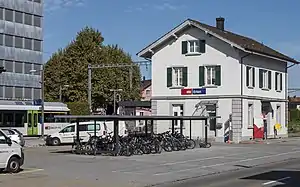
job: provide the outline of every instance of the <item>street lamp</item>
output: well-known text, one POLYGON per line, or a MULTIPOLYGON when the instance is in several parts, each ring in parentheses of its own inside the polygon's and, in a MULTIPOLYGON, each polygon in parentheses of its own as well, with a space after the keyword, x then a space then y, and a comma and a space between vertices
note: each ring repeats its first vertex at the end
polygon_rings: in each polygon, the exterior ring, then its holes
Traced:
POLYGON ((61 86, 60 84, 59 97, 60 102, 62 102, 62 92, 63 88, 68 88, 69 86, 70 85, 65 85, 61 86))
POLYGON ((113 98, 114 102, 113 100, 114 104, 114 115, 116 115, 116 92, 120 92, 124 90, 121 89, 110 89, 109 91, 113 92, 113 98))
POLYGON ((38 71, 41 72, 41 91, 42 92, 41 96, 42 94, 41 98, 42 102, 41 100, 41 137, 44 138, 44 67, 42 64, 42 68, 41 70, 37 70, 33 69, 29 71, 32 73, 34 73, 38 71))

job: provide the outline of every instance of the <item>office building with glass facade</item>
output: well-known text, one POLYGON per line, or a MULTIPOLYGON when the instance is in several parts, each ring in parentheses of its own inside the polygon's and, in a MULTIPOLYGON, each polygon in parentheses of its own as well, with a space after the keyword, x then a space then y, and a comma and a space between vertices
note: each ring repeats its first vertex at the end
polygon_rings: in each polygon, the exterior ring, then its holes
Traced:
POLYGON ((0 66, 3 66, 7 71, 1 74, 0 75, 0 100, 6 99, 19 100, 32 100, 41 98, 41 72, 43 61, 43 49, 42 45, 43 41, 43 30, 42 26, 43 14, 43 4, 42 0, 0 0, 0 66), (36 69, 36 72, 31 71, 36 69))

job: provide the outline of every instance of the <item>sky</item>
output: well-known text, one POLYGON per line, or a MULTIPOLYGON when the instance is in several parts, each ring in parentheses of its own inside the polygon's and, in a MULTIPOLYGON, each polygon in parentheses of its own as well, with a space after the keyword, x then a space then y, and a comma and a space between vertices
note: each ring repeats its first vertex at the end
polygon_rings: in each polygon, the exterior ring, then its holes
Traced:
MULTIPOLYGON (((44 0, 44 60, 47 61, 53 52, 66 46, 77 35, 75 34, 87 25, 99 30, 104 38, 104 44, 117 44, 127 52, 130 53, 134 61, 143 60, 138 58, 136 55, 140 50, 188 18, 195 19, 206 24, 215 25, 215 18, 220 16, 225 18, 225 29, 237 33, 253 38, 295 59, 300 61, 300 37, 299 33, 300 25, 300 0, 253 0, 249 1, 233 0, 155 0, 148 1, 142 0, 44 0)), ((300 64, 289 69, 289 88, 300 88, 300 64)), ((151 66, 142 66, 142 72, 146 79, 151 77, 151 66)))

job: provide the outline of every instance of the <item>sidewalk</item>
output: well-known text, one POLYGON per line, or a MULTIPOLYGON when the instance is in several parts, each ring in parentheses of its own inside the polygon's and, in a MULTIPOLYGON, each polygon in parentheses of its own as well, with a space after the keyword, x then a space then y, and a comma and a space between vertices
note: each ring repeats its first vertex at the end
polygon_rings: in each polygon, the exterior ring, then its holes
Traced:
POLYGON ((283 138, 270 138, 266 140, 260 139, 249 140, 241 141, 240 144, 267 144, 280 143, 284 142, 297 141, 299 140, 300 142, 300 137, 287 137, 283 138))
POLYGON ((25 141, 25 146, 23 147, 36 147, 45 146, 45 142, 42 138, 36 137, 24 137, 25 141))

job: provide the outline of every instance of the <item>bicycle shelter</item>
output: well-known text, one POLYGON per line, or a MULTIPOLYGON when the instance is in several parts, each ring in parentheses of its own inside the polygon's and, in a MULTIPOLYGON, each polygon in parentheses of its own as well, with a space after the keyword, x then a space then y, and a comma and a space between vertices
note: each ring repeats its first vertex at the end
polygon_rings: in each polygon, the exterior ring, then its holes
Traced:
MULTIPOLYGON (((175 131, 175 120, 189 120, 190 122, 190 130, 189 135, 190 133, 190 140, 192 136, 192 121, 204 121, 205 129, 204 139, 206 145, 208 142, 208 121, 209 119, 220 118, 220 116, 210 116, 212 117, 206 116, 134 116, 120 115, 122 116, 116 115, 84 115, 80 116, 66 115, 60 115, 58 116, 54 116, 54 118, 64 118, 76 120, 76 141, 80 141, 79 131, 79 127, 80 121, 84 121, 89 120, 94 121, 94 136, 98 135, 97 134, 96 129, 96 122, 99 121, 114 121, 114 129, 113 127, 114 136, 113 138, 115 143, 119 143, 119 121, 143 120, 145 120, 145 134, 147 137, 148 133, 148 125, 147 123, 150 119, 151 123, 151 128, 150 130, 152 135, 153 133, 153 121, 156 120, 156 121, 167 120, 172 121, 171 132, 174 133, 175 131)), ((181 122, 180 127, 180 134, 183 134, 183 127, 181 122)))

